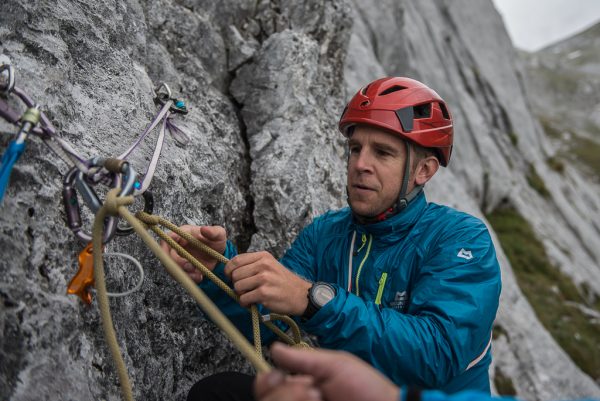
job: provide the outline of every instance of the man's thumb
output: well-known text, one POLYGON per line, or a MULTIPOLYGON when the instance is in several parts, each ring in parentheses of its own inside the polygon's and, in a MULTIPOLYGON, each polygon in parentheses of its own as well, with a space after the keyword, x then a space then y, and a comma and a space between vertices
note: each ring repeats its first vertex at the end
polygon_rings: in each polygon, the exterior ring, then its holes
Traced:
POLYGON ((215 242, 218 241, 222 241, 226 239, 226 234, 224 228, 220 226, 202 226, 201 229, 201 233, 207 240, 215 242))

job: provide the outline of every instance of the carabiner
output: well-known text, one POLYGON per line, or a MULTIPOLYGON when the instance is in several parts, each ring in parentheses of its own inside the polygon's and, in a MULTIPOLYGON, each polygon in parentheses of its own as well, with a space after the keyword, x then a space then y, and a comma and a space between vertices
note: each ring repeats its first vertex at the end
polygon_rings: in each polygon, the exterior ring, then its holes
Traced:
POLYGON ((155 91, 155 95, 154 102, 164 106, 168 101, 172 101, 172 104, 170 106, 169 111, 173 113, 187 114, 188 112, 187 108, 183 100, 172 97, 171 91, 169 87, 166 83, 162 83, 155 91))
MULTIPOLYGON (((142 194, 144 201, 144 206, 143 211, 148 214, 153 214, 154 204, 152 192, 148 190, 144 192, 142 194)), ((126 236, 131 234, 134 232, 134 228, 125 222, 122 226, 118 224, 116 231, 116 235, 121 236, 126 236)))
MULTIPOLYGON (((65 176, 63 180, 63 203, 65 207, 65 211, 67 220, 67 225, 80 241, 87 243, 91 242, 92 235, 82 230, 82 222, 80 208, 78 200, 76 187, 78 188, 89 197, 89 200, 83 199, 91 210, 96 213, 93 208, 101 204, 94 190, 89 187, 85 180, 77 180, 79 174, 79 170, 73 166, 65 176)), ((106 244, 113 238, 116 232, 117 222, 117 218, 113 216, 108 216, 105 221, 105 227, 103 233, 103 243, 106 244)))
POLYGON ((0 90, 4 95, 8 95, 14 89, 15 83, 15 70, 7 56, 3 55, 0 55, 0 90))
POLYGON ((135 188, 137 177, 137 173, 128 161, 112 158, 107 158, 95 157, 90 160, 90 166, 101 167, 112 173, 119 175, 123 175, 124 183, 121 187, 121 190, 118 196, 127 196, 132 194, 135 188))

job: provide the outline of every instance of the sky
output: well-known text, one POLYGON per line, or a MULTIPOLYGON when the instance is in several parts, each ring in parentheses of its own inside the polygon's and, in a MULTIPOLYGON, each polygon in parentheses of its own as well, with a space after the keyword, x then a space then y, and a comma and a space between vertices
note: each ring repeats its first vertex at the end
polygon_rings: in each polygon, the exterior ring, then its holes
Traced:
POLYGON ((515 47, 529 51, 535 51, 581 31, 597 22, 600 22, 600 0, 492 0, 502 16, 510 36, 515 47))

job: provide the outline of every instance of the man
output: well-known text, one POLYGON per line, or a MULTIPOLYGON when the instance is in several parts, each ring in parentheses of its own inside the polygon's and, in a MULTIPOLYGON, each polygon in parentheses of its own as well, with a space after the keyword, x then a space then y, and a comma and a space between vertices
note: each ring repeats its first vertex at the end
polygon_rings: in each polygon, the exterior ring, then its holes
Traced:
POLYGON ((514 401, 515 399, 507 397, 495 398, 484 392, 468 391, 449 396, 437 391, 423 391, 413 388, 400 388, 359 359, 347 353, 335 351, 311 351, 290 348, 276 342, 271 349, 271 354, 278 367, 288 372, 296 373, 302 375, 288 376, 278 370, 260 374, 256 377, 254 390, 257 401, 318 401, 324 399, 328 401, 493 401, 514 401))
MULTIPOLYGON (((266 251, 238 255, 221 227, 184 227, 192 234, 232 260, 225 267, 199 254, 195 255, 217 274, 229 281, 240 296, 241 306, 260 304, 271 311, 297 317, 303 329, 316 336, 322 347, 348 351, 367 361, 397 384, 441 389, 447 392, 474 389, 489 392, 488 366, 491 360, 491 331, 500 293, 500 273, 493 245, 485 225, 476 218, 444 206, 427 203, 422 188, 439 169, 449 163, 453 141, 453 122, 447 107, 438 94, 420 82, 406 78, 383 78, 370 83, 354 96, 342 114, 338 129, 348 138, 347 196, 350 207, 318 217, 302 232, 279 262, 266 251)), ((241 329, 249 337, 251 327, 247 312, 222 294, 213 283, 201 282, 202 276, 171 250, 171 255, 241 329)), ((206 387, 201 382, 195 388, 200 394, 206 387)), ((241 379, 248 388, 252 379, 241 379)), ((194 399, 194 388, 188 399, 194 399)))

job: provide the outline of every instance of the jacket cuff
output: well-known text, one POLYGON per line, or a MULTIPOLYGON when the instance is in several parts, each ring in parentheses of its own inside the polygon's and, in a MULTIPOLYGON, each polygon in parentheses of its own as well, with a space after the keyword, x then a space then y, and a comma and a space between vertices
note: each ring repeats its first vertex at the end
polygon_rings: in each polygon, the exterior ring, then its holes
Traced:
MULTIPOLYGON (((421 395, 421 390, 420 388, 411 386, 412 387, 402 387, 401 390, 401 395, 400 400, 403 401, 420 401, 422 400, 421 395)), ((432 401, 434 400, 429 400, 432 401)))
MULTIPOLYGON (((205 292, 210 293, 218 291, 222 291, 212 280, 205 278, 197 285, 205 292)), ((225 263, 219 262, 215 267, 212 272, 229 286, 231 287, 231 281, 224 273, 225 263)), ((230 259, 237 255, 237 250, 234 244, 228 240, 226 246, 225 250, 223 254, 227 259, 230 259)))

